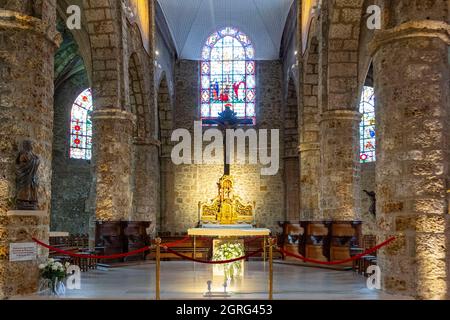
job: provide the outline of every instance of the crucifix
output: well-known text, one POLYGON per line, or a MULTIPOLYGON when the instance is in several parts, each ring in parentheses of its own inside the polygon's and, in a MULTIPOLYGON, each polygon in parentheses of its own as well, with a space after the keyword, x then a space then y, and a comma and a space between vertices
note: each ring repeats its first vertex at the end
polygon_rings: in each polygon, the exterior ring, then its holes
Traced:
POLYGON ((231 158, 230 160, 232 150, 228 150, 228 138, 226 133, 228 129, 235 129, 241 125, 246 125, 253 124, 252 119, 240 119, 237 117, 237 113, 231 110, 231 105, 227 103, 223 112, 219 113, 218 118, 214 119, 204 119, 203 124, 213 125, 217 125, 222 132, 224 136, 223 142, 224 146, 224 175, 230 175, 230 168, 231 158))

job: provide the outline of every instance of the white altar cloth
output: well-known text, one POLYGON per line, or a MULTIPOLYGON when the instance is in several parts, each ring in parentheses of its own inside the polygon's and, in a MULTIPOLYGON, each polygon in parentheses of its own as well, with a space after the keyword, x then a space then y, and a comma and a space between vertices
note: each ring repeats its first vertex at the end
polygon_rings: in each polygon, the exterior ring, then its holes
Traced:
POLYGON ((231 237, 242 237, 265 236, 269 236, 271 231, 265 228, 228 228, 225 227, 221 228, 194 228, 188 229, 188 236, 210 236, 231 237))

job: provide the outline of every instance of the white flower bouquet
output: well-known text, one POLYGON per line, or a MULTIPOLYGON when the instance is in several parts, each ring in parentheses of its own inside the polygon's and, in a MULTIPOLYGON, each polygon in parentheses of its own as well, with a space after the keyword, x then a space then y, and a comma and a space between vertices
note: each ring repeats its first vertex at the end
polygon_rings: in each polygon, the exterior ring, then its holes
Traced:
MULTIPOLYGON (((217 247, 213 256, 213 261, 220 261, 231 260, 245 256, 243 244, 236 242, 224 242, 217 247)), ((224 264, 224 274, 226 279, 233 279, 235 276, 235 274, 240 274, 241 269, 242 265, 241 261, 236 261, 230 263, 224 264)))
POLYGON ((48 262, 39 265, 39 269, 41 274, 42 279, 45 280, 48 285, 54 294, 58 294, 59 291, 65 291, 61 290, 61 286, 64 286, 63 282, 67 276, 67 269, 71 264, 67 262, 64 264, 51 258, 46 261, 48 262))

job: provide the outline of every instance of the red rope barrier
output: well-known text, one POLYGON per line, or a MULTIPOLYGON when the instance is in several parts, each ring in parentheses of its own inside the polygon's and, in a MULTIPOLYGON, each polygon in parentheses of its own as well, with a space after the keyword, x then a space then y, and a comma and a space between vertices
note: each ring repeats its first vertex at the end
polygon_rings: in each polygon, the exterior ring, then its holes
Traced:
POLYGON ((353 261, 353 260, 357 260, 376 251, 382 247, 388 245, 388 244, 396 239, 395 237, 392 237, 374 247, 365 251, 362 253, 346 259, 333 261, 326 261, 326 262, 313 259, 304 257, 304 256, 291 253, 280 248, 277 248, 278 251, 288 256, 294 257, 305 262, 309 262, 324 265, 335 265, 342 264, 353 261))
POLYGON ((132 256, 142 253, 151 249, 151 247, 149 246, 136 250, 126 253, 117 254, 106 256, 102 255, 80 254, 70 252, 53 247, 38 240, 34 238, 31 239, 41 246, 53 251, 54 251, 63 255, 79 258, 88 259, 114 259, 132 256))
POLYGON ((174 247, 179 244, 183 243, 190 239, 190 237, 188 236, 183 237, 185 238, 169 243, 160 244, 162 245, 160 246, 170 247, 174 247))
POLYGON ((263 249, 256 251, 241 257, 233 259, 220 261, 208 261, 196 259, 182 254, 173 250, 169 248, 162 248, 164 249, 170 253, 174 254, 179 257, 191 261, 206 264, 223 264, 230 263, 238 261, 243 260, 256 255, 264 251, 263 250, 263 249))
MULTIPOLYGON (((67 251, 57 248, 53 247, 34 238, 32 240, 41 246, 46 248, 50 250, 66 256, 69 256, 77 258, 92 259, 105 259, 103 260, 123 258, 136 255, 142 253, 151 249, 150 245, 127 253, 116 254, 112 255, 101 255, 83 254, 75 253, 67 251)), ((187 236, 182 239, 173 242, 162 244, 161 243, 161 247, 165 247, 167 248, 174 247, 179 244, 183 243, 189 240, 191 237, 187 236)), ((261 237, 257 237, 254 239, 250 240, 246 243, 254 241, 261 237)), ((202 238, 205 239, 210 239, 208 238, 202 238)))

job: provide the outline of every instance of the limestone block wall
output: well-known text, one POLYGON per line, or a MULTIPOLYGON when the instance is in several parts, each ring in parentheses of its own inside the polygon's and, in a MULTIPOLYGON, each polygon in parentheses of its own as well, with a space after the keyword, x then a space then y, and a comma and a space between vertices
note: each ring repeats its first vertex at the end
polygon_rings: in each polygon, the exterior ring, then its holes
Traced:
POLYGON ((361 213, 361 218, 363 222, 362 229, 363 235, 377 235, 376 229, 377 230, 376 218, 368 212, 371 204, 371 200, 362 190, 372 191, 376 191, 375 178, 375 170, 376 164, 372 162, 373 163, 367 163, 361 164, 361 180, 360 185, 361 213))
MULTIPOLYGON (((214 198, 217 194, 217 188, 216 184, 223 173, 223 167, 219 165, 184 165, 176 166, 169 160, 160 178, 165 181, 166 188, 162 189, 162 199, 165 203, 165 209, 160 220, 164 221, 161 230, 182 233, 198 223, 198 202, 214 198)), ((232 175, 236 176, 236 193, 246 201, 256 202, 256 221, 259 226, 266 226, 277 232, 277 221, 285 219, 283 175, 282 161, 280 161, 280 170, 276 176, 260 176, 261 165, 232 165, 231 170, 232 175)), ((280 141, 283 141, 281 117, 282 99, 282 70, 281 63, 277 61, 257 61, 257 128, 273 128, 280 129, 280 141)), ((198 61, 183 61, 177 63, 175 71, 176 100, 174 107, 174 128, 186 128, 193 131, 194 120, 199 120, 198 96, 199 92, 199 82, 198 61)), ((281 156, 284 150, 279 150, 281 156)))
POLYGON ((64 83, 55 94, 54 111, 54 135, 53 139, 52 182, 51 223, 51 230, 70 232, 71 234, 88 233, 89 225, 89 220, 92 213, 88 210, 87 206, 92 180, 90 160, 69 159, 70 137, 70 129, 71 125, 70 120, 72 104, 81 92, 88 88, 88 83, 85 74, 81 74, 64 83))

